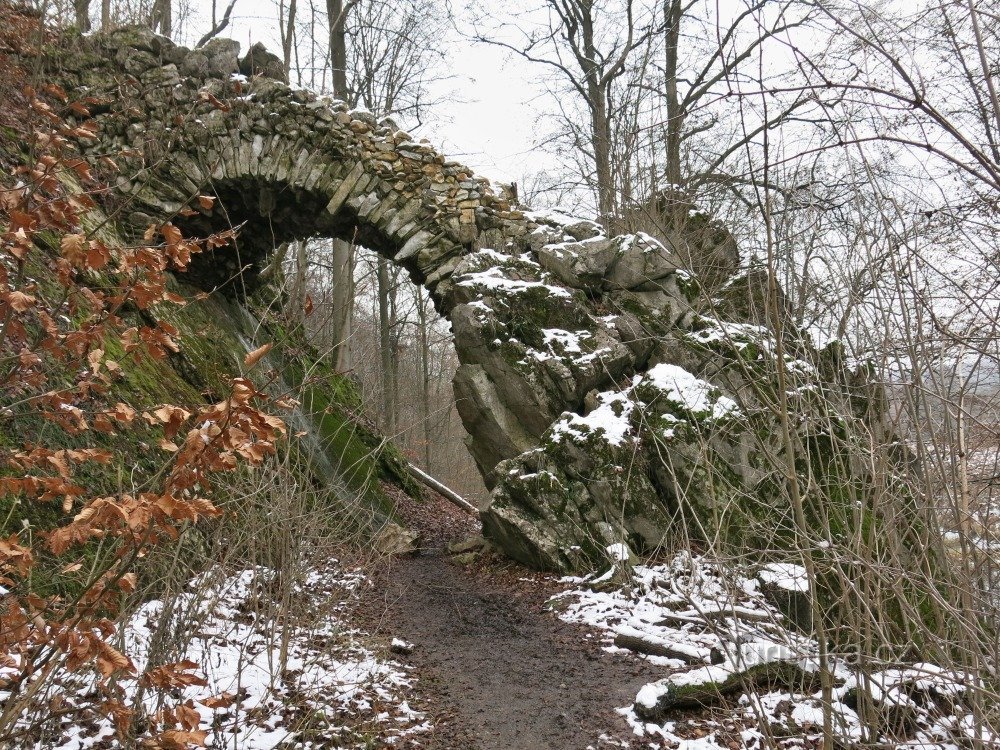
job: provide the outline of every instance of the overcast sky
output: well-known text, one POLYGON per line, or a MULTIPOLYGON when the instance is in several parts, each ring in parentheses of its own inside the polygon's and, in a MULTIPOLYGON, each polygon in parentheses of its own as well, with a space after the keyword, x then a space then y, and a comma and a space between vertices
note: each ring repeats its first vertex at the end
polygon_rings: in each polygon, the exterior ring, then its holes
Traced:
MULTIPOLYGON (((492 180, 511 181, 552 166, 551 159, 534 147, 542 134, 539 120, 544 116, 536 70, 518 58, 511 59, 508 54, 497 48, 464 40, 457 32, 448 42, 452 77, 438 87, 437 95, 449 95, 450 104, 435 106, 431 122, 418 132, 450 157, 461 161, 492 180)), ((259 40, 280 55, 276 0, 237 0, 230 26, 220 35, 240 41, 243 51, 259 40)), ((182 30, 189 45, 210 27, 211 0, 192 0, 196 14, 182 30)), ((225 0, 218 0, 219 12, 226 6, 225 0)), ((306 13, 300 0, 300 14, 306 13)))

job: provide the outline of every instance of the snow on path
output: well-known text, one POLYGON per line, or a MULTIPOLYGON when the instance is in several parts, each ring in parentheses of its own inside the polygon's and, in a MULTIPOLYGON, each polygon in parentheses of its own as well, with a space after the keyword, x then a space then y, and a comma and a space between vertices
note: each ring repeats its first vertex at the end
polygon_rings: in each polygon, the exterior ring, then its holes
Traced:
MULTIPOLYGON (((408 705, 414 682, 404 666, 369 649, 365 635, 344 623, 345 604, 366 580, 362 574, 337 568, 335 561, 321 571, 312 572, 293 592, 295 611, 282 622, 275 598, 279 578, 273 570, 259 567, 240 571, 210 570, 189 583, 188 590, 169 602, 151 601, 141 605, 123 628, 125 648, 141 675, 150 664, 150 654, 159 654, 156 665, 190 660, 209 685, 175 689, 166 696, 145 694, 144 707, 149 712, 186 704, 198 711, 202 729, 209 729, 207 747, 240 750, 272 750, 292 747, 302 750, 324 747, 367 748, 372 737, 388 747, 431 728, 423 715, 408 705), (282 661, 282 641, 288 653, 282 661), (221 706, 208 699, 219 696, 221 706)), ((93 675, 69 675, 44 691, 20 720, 24 727, 41 720, 42 738, 29 747, 39 750, 111 750, 120 746, 107 719, 68 714, 63 720, 46 718, 48 701, 56 694, 66 707, 87 705, 87 694, 95 683, 93 675)), ((136 693, 136 680, 122 682, 130 700, 136 693)), ((0 705, 8 696, 0 690, 0 705)))
MULTIPOLYGON (((640 688, 632 705, 618 709, 650 750, 726 750, 773 747, 782 750, 818 746, 823 728, 822 694, 774 690, 743 694, 705 716, 657 723, 642 720, 636 708, 653 709, 662 697, 682 687, 717 684, 752 667, 770 663, 792 662, 806 674, 817 670, 817 646, 813 640, 794 631, 764 593, 765 585, 800 595, 808 595, 808 581, 801 566, 788 563, 766 565, 754 572, 728 567, 706 557, 683 552, 665 564, 633 567, 629 585, 604 591, 601 584, 613 578, 609 575, 562 579, 572 587, 549 601, 564 620, 585 624, 601 632, 607 651, 625 651, 614 644, 616 636, 626 636, 669 648, 678 658, 644 655, 645 660, 663 668, 665 677, 640 688)), ((891 736, 874 735, 882 749, 958 750, 971 744, 978 731, 986 747, 1000 747, 1000 734, 988 727, 978 726, 962 701, 974 678, 927 663, 883 669, 863 678, 844 663, 833 662, 835 684, 831 714, 833 733, 844 748, 865 739, 866 729, 853 707, 858 689, 865 689, 880 710, 903 711, 908 718, 908 731, 891 736)))

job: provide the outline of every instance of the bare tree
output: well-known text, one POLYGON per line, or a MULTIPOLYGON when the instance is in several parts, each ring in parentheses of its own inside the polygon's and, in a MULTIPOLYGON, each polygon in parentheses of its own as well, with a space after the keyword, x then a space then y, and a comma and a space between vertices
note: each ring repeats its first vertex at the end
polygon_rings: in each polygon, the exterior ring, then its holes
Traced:
POLYGON ((388 434, 395 435, 398 429, 398 347, 397 343, 399 318, 397 310, 398 286, 395 282, 395 274, 390 271, 388 261, 380 255, 376 258, 377 268, 377 285, 379 345, 381 368, 383 418, 382 423, 388 434))
POLYGON ((581 145, 593 169, 598 211, 601 221, 611 223, 616 215, 616 194, 611 157, 612 147, 612 113, 609 108, 610 89, 626 71, 632 55, 650 41, 655 31, 653 17, 645 12, 637 19, 635 0, 626 0, 621 6, 586 0, 545 0, 531 12, 545 21, 538 26, 523 30, 516 21, 503 21, 491 32, 482 31, 483 19, 478 22, 474 37, 477 41, 503 47, 529 61, 551 70, 578 96, 585 107, 588 118, 588 141, 581 145))
POLYGON ((156 31, 166 37, 170 37, 173 31, 172 6, 172 0, 154 0, 150 11, 149 20, 149 25, 152 30, 156 31))
POLYGON ((327 9, 329 36, 329 52, 332 76, 333 95, 346 101, 349 96, 347 81, 348 57, 346 29, 347 18, 353 8, 358 4, 358 0, 327 0, 327 9))
MULTIPOLYGON (((212 8, 212 28, 202 36, 198 41, 195 46, 200 47, 204 45, 209 41, 217 36, 228 27, 237 0, 230 0, 221 18, 217 18, 216 13, 217 7, 214 1, 212 8)), ((167 2, 167 0, 162 1, 167 2)))
POLYGON ((91 0, 73 0, 74 4, 75 22, 76 27, 83 32, 88 32, 91 30, 90 7, 91 0))
POLYGON ((281 36, 283 59, 286 78, 290 79, 291 63, 293 48, 295 41, 295 29, 297 6, 297 0, 288 0, 287 7, 285 0, 280 0, 279 7, 279 32, 281 36))
MULTIPOLYGON (((809 21, 810 8, 793 0, 776 3, 755 0, 736 10, 715 3, 679 0, 618 5, 579 1, 547 0, 536 8, 537 15, 499 21, 494 17, 488 31, 480 21, 475 39, 505 48, 549 71, 583 103, 581 112, 570 102, 557 100, 559 131, 551 142, 557 149, 567 146, 575 167, 592 187, 601 217, 620 228, 655 230, 682 224, 705 188, 727 190, 750 181, 739 161, 748 145, 802 108, 809 99, 804 95, 786 97, 783 104, 742 134, 734 116, 735 103, 755 77, 743 72, 759 49, 784 44, 784 37, 809 21)), ((775 86, 774 72, 766 85, 775 86)))
POLYGON ((681 0, 663 0, 664 30, 662 85, 651 84, 664 103, 666 116, 663 125, 664 162, 661 169, 668 190, 677 193, 679 198, 670 210, 672 224, 682 224, 689 203, 697 198, 698 187, 706 183, 731 183, 735 178, 723 166, 763 132, 781 123, 806 104, 806 96, 793 97, 746 132, 738 131, 732 118, 723 117, 717 105, 742 90, 741 83, 755 80, 741 71, 758 49, 774 38, 779 38, 807 23, 810 11, 795 1, 774 2, 755 0, 727 16, 718 8, 706 8, 699 12, 695 4, 681 0), (693 154, 685 160, 685 143, 693 154))
POLYGON ((351 103, 362 106, 379 116, 401 116, 417 124, 421 122, 427 107, 434 103, 429 100, 431 88, 447 78, 446 58, 441 41, 448 33, 446 10, 439 0, 405 0, 401 3, 379 0, 358 6, 348 19, 347 34, 350 45, 350 63, 346 79, 351 103))

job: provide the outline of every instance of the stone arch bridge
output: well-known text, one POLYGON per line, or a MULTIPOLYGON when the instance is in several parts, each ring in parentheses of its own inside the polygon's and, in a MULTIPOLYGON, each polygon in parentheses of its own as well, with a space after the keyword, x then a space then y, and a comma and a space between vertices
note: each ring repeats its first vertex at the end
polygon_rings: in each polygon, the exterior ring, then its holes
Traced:
MULTIPOLYGON (((98 141, 81 144, 92 157, 126 149, 132 154, 117 185, 127 218, 139 228, 169 217, 196 234, 241 225, 239 244, 193 263, 189 274, 206 289, 238 275, 249 285, 279 242, 318 235, 356 240, 399 264, 429 290, 440 312, 450 320, 461 365, 453 385, 472 453, 493 494, 482 514, 485 532, 513 556, 536 567, 564 570, 584 568, 626 546, 638 552, 665 544, 682 519, 687 530, 722 523, 739 531, 741 518, 769 509, 778 528, 788 515, 765 489, 774 485, 774 448, 767 434, 755 382, 767 364, 771 333, 758 326, 719 318, 740 308, 745 289, 738 278, 730 283, 711 314, 698 307, 698 279, 679 269, 678 257, 691 255, 692 247, 667 247, 647 235, 608 237, 598 223, 558 213, 530 213, 508 203, 482 178, 399 130, 394 123, 283 83, 275 58, 257 45, 241 60, 237 43, 219 38, 194 52, 139 28, 79 39, 76 51, 48 61, 67 89, 92 97, 101 128, 98 141), (219 198, 211 208, 192 200, 203 193, 219 198), (177 213, 187 205, 198 213, 185 219, 177 213)), ((802 363, 794 377, 807 382, 815 375, 802 363)))

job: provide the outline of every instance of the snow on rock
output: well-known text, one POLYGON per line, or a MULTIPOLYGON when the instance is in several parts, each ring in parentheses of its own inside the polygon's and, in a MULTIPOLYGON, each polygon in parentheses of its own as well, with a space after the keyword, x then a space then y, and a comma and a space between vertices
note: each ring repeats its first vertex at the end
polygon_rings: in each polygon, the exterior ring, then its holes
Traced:
POLYGON ((805 568, 800 565, 789 563, 770 563, 761 567, 757 575, 762 582, 790 592, 805 593, 809 591, 809 582, 805 568))
POLYGON ((606 546, 606 553, 611 561, 620 563, 624 562, 628 562, 632 554, 628 546, 622 543, 617 543, 606 546))
POLYGON ((581 341, 592 336, 591 332, 586 330, 574 331, 574 332, 557 329, 541 329, 544 343, 547 345, 557 344, 565 353, 578 353, 582 352, 581 341))
POLYGON ((498 291, 510 294, 519 294, 530 290, 541 289, 545 290, 549 296, 569 298, 571 293, 563 287, 545 283, 544 281, 528 281, 508 278, 500 268, 491 268, 483 271, 465 274, 456 282, 460 286, 476 287, 480 289, 498 291))
POLYGON ((803 594, 810 590, 803 567, 790 563, 770 563, 757 572, 729 567, 706 557, 683 552, 664 564, 634 567, 631 583, 616 590, 593 590, 597 578, 563 578, 572 587, 549 602, 562 619, 598 628, 609 651, 625 651, 616 645, 624 634, 631 643, 659 646, 685 658, 642 657, 664 668, 664 677, 641 687, 632 705, 618 709, 645 747, 655 750, 732 750, 738 748, 790 750, 820 746, 827 717, 838 747, 856 747, 864 738, 885 749, 955 750, 971 745, 978 731, 983 747, 1000 747, 1000 733, 976 721, 962 698, 975 683, 969 675, 926 663, 896 666, 861 677, 856 670, 832 658, 830 666, 835 687, 826 718, 818 679, 818 646, 813 640, 791 630, 780 613, 766 599, 761 588, 770 584, 803 594), (889 722, 867 728, 855 710, 859 691, 866 692, 878 716, 905 716, 906 732, 889 722), (672 709, 716 704, 723 693, 733 696, 722 708, 681 720, 671 718, 672 709), (763 673, 760 691, 742 692, 763 673))
POLYGON ((623 444, 631 431, 630 418, 635 405, 627 393, 603 392, 597 395, 599 405, 585 416, 566 412, 550 429, 551 441, 558 442, 567 436, 585 440, 592 435, 600 436, 609 444, 619 446, 623 444))
MULTIPOLYGON (((681 418, 668 412, 660 415, 662 420, 678 424, 685 420, 709 423, 740 415, 740 410, 735 401, 707 382, 696 377, 681 367, 665 363, 654 366, 644 375, 633 377, 627 386, 618 391, 604 391, 596 394, 596 406, 584 415, 566 412, 552 426, 550 434, 552 442, 560 442, 566 435, 584 441, 592 436, 598 436, 614 447, 620 446, 628 440, 635 440, 637 433, 634 423, 633 413, 638 409, 640 413, 647 405, 636 394, 649 394, 651 388, 660 395, 648 400, 653 401, 660 396, 679 410, 681 418)), ((569 332, 546 330, 547 338, 560 341, 562 346, 577 346, 580 339, 569 332)), ((673 438, 673 427, 667 429, 665 437, 673 438)))
POLYGON ((739 413, 739 408, 734 400, 721 394, 718 389, 707 382, 696 377, 682 368, 672 364, 662 363, 650 368, 645 377, 650 384, 664 392, 666 398, 695 415, 703 415, 715 420, 739 413))
POLYGON ((666 253, 668 252, 661 242, 647 233, 641 231, 634 234, 623 236, 621 247, 622 252, 626 252, 630 250, 634 247, 644 253, 666 253))
MULTIPOLYGON (((290 595, 295 611, 282 619, 274 593, 279 582, 276 571, 259 567, 233 573, 215 568, 193 580, 186 591, 167 603, 154 600, 141 605, 122 628, 126 653, 133 658, 139 675, 159 665, 189 660, 208 685, 178 688, 167 694, 146 691, 142 702, 149 713, 186 703, 196 709, 203 729, 209 730, 207 747, 265 750, 294 747, 300 750, 318 750, 325 747, 366 748, 375 737, 381 746, 398 745, 431 728, 424 715, 411 707, 406 699, 415 681, 404 666, 373 651, 362 632, 350 628, 345 620, 345 604, 365 581, 364 575, 331 566, 311 574, 290 595), (205 699, 229 695, 220 705, 205 699)), ((46 750, 113 750, 120 747, 111 724, 103 719, 76 721, 74 711, 48 718, 44 691, 32 710, 29 706, 19 721, 25 727, 41 722, 46 750)), ((67 708, 89 705, 88 695, 94 688, 96 676, 70 674, 49 689, 67 708)), ((121 682, 128 701, 134 700, 137 688, 135 679, 121 682)), ((0 689, 0 704, 7 697, 0 689)))
POLYGON ((390 651, 399 654, 408 654, 412 653, 414 646, 413 644, 394 636, 390 644, 390 651))
POLYGON ((579 368, 589 365, 603 356, 613 354, 613 350, 609 347, 594 347, 597 340, 594 332, 586 330, 570 331, 553 328, 541 329, 543 346, 541 350, 526 346, 526 354, 536 361, 542 363, 552 360, 560 360, 572 367, 579 368), (587 350, 593 347, 593 351, 587 350))
MULTIPOLYGON (((773 362, 778 348, 773 334, 768 328, 759 325, 726 321, 707 316, 698 316, 693 324, 693 329, 684 334, 690 341, 706 347, 721 346, 737 351, 745 361, 773 362)), ((805 379, 816 378, 818 373, 812 364, 784 353, 784 365, 790 374, 805 379)))
POLYGON ((603 235, 605 231, 600 224, 590 219, 582 218, 571 215, 568 211, 559 207, 546 210, 525 211, 525 218, 538 224, 556 227, 576 239, 586 239, 603 235))
POLYGON ((484 259, 494 264, 505 264, 515 261, 520 264, 536 268, 540 268, 539 264, 526 253, 516 255, 512 255, 492 248, 480 248, 473 253, 469 253, 466 257, 469 260, 475 260, 484 259))

